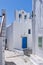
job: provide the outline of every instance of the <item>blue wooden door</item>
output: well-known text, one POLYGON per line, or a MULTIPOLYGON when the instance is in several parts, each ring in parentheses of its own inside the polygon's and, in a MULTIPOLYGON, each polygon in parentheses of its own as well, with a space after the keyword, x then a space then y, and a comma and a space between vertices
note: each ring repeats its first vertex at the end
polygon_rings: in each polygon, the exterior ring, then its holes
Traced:
POLYGON ((27 48, 27 37, 22 37, 22 48, 27 48))

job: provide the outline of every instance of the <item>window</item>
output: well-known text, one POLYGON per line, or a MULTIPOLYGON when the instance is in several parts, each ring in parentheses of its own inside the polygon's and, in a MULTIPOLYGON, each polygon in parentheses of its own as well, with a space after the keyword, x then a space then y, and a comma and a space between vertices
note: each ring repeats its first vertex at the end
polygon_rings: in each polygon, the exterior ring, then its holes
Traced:
POLYGON ((7 39, 5 39, 5 51, 7 47, 7 39))
POLYGON ((21 18, 21 14, 19 14, 19 18, 21 18))
POLYGON ((42 47, 42 37, 39 37, 38 40, 38 46, 41 47, 42 47))
POLYGON ((29 28, 28 33, 29 34, 31 34, 31 30, 29 28))
POLYGON ((24 18, 25 20, 27 17, 27 15, 25 15, 24 18))

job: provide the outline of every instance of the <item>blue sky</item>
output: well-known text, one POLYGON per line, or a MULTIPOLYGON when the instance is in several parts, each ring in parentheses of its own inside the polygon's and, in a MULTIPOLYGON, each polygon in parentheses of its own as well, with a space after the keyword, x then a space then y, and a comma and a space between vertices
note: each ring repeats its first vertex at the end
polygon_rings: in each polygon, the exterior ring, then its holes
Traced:
MULTIPOLYGON (((6 21, 7 21, 7 25, 12 23, 12 22, 14 22, 14 12, 15 12, 15 10, 24 10, 28 12, 31 12, 32 11, 32 0, 0 0, 0 12, 1 12, 1 9, 6 9, 6 21)), ((0 13, 0 14, 2 14, 0 13)))

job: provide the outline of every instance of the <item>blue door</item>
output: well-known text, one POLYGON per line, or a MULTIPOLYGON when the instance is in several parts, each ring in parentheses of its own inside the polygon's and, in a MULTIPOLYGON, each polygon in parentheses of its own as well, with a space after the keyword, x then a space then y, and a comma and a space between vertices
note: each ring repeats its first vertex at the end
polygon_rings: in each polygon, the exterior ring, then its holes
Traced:
POLYGON ((22 37, 22 48, 27 48, 27 37, 22 37))

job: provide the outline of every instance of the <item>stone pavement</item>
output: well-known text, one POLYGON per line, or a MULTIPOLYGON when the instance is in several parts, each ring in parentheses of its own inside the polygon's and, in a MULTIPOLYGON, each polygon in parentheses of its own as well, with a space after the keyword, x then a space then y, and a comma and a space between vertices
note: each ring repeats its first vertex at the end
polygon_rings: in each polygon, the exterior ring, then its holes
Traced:
POLYGON ((16 52, 9 51, 5 51, 5 57, 6 65, 33 65, 33 64, 29 59, 29 57, 23 54, 19 54, 16 50, 16 52))

